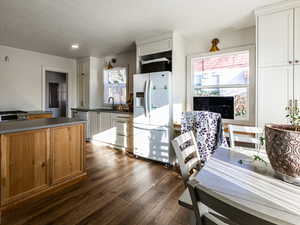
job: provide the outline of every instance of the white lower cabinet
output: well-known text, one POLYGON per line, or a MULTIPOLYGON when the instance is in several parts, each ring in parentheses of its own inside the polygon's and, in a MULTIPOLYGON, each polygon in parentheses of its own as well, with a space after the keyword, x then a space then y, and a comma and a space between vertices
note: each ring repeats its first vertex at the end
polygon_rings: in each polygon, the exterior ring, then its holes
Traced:
POLYGON ((111 120, 111 115, 112 113, 101 112, 99 113, 98 114, 98 121, 99 131, 102 132, 103 132, 110 129, 112 127, 111 120))
POLYGON ((101 112, 99 113, 98 114, 98 126, 99 128, 97 134, 93 135, 93 140, 108 144, 118 149, 128 149, 131 153, 132 145, 132 137, 133 139, 132 130, 132 116, 127 114, 109 113, 105 112, 101 112))
POLYGON ((72 117, 78 119, 86 121, 85 132, 85 136, 86 140, 91 140, 94 134, 95 135, 98 131, 98 121, 97 112, 89 111, 82 111, 72 110, 72 117))

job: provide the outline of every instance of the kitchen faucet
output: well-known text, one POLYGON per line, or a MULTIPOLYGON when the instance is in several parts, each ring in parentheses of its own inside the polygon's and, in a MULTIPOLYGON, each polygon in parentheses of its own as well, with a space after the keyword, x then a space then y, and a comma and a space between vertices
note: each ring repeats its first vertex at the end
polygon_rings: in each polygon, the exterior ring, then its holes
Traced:
POLYGON ((114 97, 109 97, 108 100, 108 104, 110 104, 111 99, 112 101, 112 109, 114 109, 114 97))

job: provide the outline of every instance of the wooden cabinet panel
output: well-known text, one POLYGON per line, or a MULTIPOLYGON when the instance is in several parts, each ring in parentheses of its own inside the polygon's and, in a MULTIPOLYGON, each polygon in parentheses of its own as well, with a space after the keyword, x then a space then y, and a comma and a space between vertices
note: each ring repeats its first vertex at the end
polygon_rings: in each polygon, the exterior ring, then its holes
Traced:
POLYGON ((281 66, 285 66, 293 62, 293 8, 288 10, 282 11, 276 13, 260 16, 258 19, 258 61, 259 67, 281 66))
POLYGON ((38 130, 4 135, 1 136, 1 181, 2 185, 1 192, 1 204, 4 205, 13 201, 21 199, 47 188, 48 184, 49 166, 48 162, 49 158, 49 129, 38 130))
POLYGON ((84 125, 78 125, 76 126, 72 126, 56 127, 51 130, 51 150, 53 162, 52 165, 52 184, 58 183, 67 179, 72 178, 78 174, 79 176, 84 170, 84 146, 83 139, 84 125))

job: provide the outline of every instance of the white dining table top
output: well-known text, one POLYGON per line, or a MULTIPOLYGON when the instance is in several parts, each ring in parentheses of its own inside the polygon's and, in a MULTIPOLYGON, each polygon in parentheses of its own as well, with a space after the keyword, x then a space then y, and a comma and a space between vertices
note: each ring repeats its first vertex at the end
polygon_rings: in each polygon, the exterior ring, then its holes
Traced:
MULTIPOLYGON (((274 177, 274 172, 269 163, 265 163, 251 160, 254 152, 249 152, 242 154, 239 149, 219 148, 213 156, 208 161, 195 178, 198 182, 197 187, 203 191, 226 203, 242 210, 248 213, 272 223, 280 225, 300 225, 300 187, 284 182, 274 177), (242 164, 239 163, 240 160, 244 160, 242 164)), ((260 156, 268 161, 266 155, 262 154, 260 156)))

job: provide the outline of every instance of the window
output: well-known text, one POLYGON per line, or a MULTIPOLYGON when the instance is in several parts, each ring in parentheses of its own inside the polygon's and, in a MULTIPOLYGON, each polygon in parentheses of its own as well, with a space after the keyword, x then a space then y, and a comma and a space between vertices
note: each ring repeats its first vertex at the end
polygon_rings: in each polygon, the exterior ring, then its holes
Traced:
POLYGON ((114 103, 117 104, 126 104, 127 98, 127 68, 123 67, 121 68, 115 68, 108 70, 104 70, 104 102, 105 104, 109 104, 108 100, 110 96, 114 98, 114 103))
POLYGON ((192 96, 234 96, 234 120, 249 121, 250 119, 250 111, 253 115, 255 110, 251 108, 250 99, 253 94, 250 85, 253 78, 250 77, 250 62, 251 58, 250 49, 221 54, 216 54, 207 56, 191 57, 192 89, 192 96))

